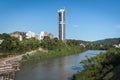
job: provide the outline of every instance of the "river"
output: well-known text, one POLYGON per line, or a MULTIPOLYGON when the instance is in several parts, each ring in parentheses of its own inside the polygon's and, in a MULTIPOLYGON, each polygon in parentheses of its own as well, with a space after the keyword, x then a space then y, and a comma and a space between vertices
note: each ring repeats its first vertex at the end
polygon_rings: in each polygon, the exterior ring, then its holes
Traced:
POLYGON ((102 50, 87 50, 89 51, 81 52, 83 53, 67 56, 57 58, 49 59, 37 62, 37 63, 26 64, 22 64, 21 69, 20 67, 20 71, 16 72, 15 80, 70 80, 72 79, 72 75, 78 72, 79 71, 83 70, 83 65, 81 64, 80 63, 81 60, 87 59, 87 57, 91 57, 96 55, 100 53, 101 52, 105 52, 102 50))

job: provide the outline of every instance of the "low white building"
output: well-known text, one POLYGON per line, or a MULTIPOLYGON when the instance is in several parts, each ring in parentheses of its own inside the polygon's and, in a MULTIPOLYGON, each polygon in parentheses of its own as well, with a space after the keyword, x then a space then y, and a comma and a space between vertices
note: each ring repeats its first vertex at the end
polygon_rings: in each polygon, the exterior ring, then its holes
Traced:
POLYGON ((81 43, 80 42, 80 46, 85 47, 86 47, 85 44, 81 43))
POLYGON ((19 38, 20 41, 24 40, 23 39, 22 35, 20 35, 19 38))
POLYGON ((26 38, 29 39, 35 37, 35 33, 31 31, 28 31, 26 34, 26 38))
POLYGON ((35 34, 34 32, 30 31, 29 30, 26 34, 26 38, 29 39, 34 37, 39 40, 43 40, 45 36, 51 37, 50 38, 51 40, 53 38, 53 35, 50 33, 46 32, 42 32, 39 34, 35 34))
POLYGON ((1 39, 0 42, 1 45, 4 40, 2 39, 1 39))
POLYGON ((117 44, 112 45, 116 48, 120 48, 120 44, 116 45, 117 44))
POLYGON ((41 40, 43 40, 45 36, 51 37, 49 38, 52 39, 53 37, 54 36, 50 33, 46 32, 41 32, 41 33, 36 35, 36 39, 41 40))

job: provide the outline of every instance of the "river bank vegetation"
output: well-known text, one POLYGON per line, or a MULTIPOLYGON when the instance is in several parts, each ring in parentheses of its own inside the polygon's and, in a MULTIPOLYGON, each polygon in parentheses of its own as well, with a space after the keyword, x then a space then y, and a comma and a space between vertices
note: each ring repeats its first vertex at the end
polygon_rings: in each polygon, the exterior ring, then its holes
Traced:
POLYGON ((19 41, 19 39, 11 36, 8 34, 5 33, 0 35, 0 39, 4 40, 3 41, 0 45, 0 57, 2 58, 10 56, 19 55, 23 54, 32 50, 34 50, 38 49, 39 45, 40 45, 40 41, 35 39, 36 38, 26 39, 22 40, 24 41, 19 41))
POLYGON ((80 46, 79 44, 80 43, 75 40, 68 40, 65 44, 64 42, 57 39, 58 38, 52 39, 51 39, 47 37, 45 37, 41 42, 40 46, 43 47, 41 48, 48 51, 42 52, 38 50, 35 54, 34 52, 34 55, 25 55, 23 58, 23 60, 32 60, 30 61, 41 59, 46 59, 51 58, 64 56, 68 55, 75 54, 79 53, 85 50, 85 48, 80 46))
POLYGON ((28 39, 25 38, 21 41, 20 42, 17 38, 10 36, 9 34, 3 33, 5 34, 0 34, 0 40, 4 40, 3 41, 0 45, 0 58, 4 58, 5 57, 19 55, 24 54, 31 51, 36 50, 36 51, 33 56, 28 54, 23 56, 23 61, 32 61, 45 59, 57 57, 65 56, 67 55, 79 53, 83 51, 88 49, 101 50, 107 50, 107 52, 103 54, 100 54, 87 60, 82 61, 81 63, 84 64, 84 69, 83 71, 78 73, 73 76, 73 80, 116 80, 120 78, 119 76, 120 70, 119 71, 120 66, 119 61, 120 63, 120 49, 115 49, 113 45, 115 44, 119 44, 120 42, 120 38, 107 39, 98 41, 90 42, 86 41, 74 40, 67 40, 64 42, 57 39, 58 38, 51 39, 48 37, 44 37, 44 39, 42 40, 38 40, 34 38, 28 39))
POLYGON ((84 70, 80 72, 79 72, 73 76, 73 80, 116 80, 120 79, 119 73, 120 73, 119 67, 120 69, 120 62, 119 64, 120 60, 120 49, 111 48, 113 49, 109 49, 107 52, 103 53, 100 54, 87 60, 82 61, 81 63, 84 64, 84 70))
POLYGON ((23 62, 24 60, 27 61, 33 61, 47 59, 56 57, 60 57, 69 55, 76 54, 85 50, 86 49, 83 49, 78 46, 71 46, 73 47, 68 46, 70 47, 65 47, 54 50, 50 50, 47 52, 43 52, 39 51, 39 50, 34 53, 34 55, 27 55, 23 56, 23 62))
POLYGON ((16 38, 11 36, 8 34, 5 33, 0 35, 0 39, 1 39, 5 40, 0 44, 0 51, 1 55, 0 56, 1 58, 10 56, 25 54, 26 52, 30 52, 31 51, 36 50, 36 53, 33 55, 25 55, 23 59, 25 60, 26 58, 26 60, 30 59, 30 60, 39 58, 39 59, 55 57, 60 56, 64 56, 66 55, 78 53, 86 49, 78 44, 81 44, 78 41, 74 40, 68 40, 65 42, 58 40, 57 38, 51 39, 50 38, 46 36, 43 40, 38 40, 34 38, 29 39, 25 39, 21 41, 20 41, 16 38), (38 50, 41 49, 43 50, 38 50))

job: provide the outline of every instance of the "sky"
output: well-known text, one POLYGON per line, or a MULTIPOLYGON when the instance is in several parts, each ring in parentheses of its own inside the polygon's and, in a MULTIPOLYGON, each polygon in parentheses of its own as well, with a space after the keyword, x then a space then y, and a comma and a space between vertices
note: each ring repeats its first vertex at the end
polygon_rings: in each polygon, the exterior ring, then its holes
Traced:
POLYGON ((69 39, 77 39, 81 40, 92 41, 109 38, 116 38, 120 37, 120 0, 0 0, 0 34, 5 33, 11 33, 16 31, 20 31, 24 32, 31 31, 35 32, 37 34, 43 31, 52 33, 55 36, 53 37, 58 37, 58 10, 62 8, 65 8, 66 12, 66 38, 69 39))

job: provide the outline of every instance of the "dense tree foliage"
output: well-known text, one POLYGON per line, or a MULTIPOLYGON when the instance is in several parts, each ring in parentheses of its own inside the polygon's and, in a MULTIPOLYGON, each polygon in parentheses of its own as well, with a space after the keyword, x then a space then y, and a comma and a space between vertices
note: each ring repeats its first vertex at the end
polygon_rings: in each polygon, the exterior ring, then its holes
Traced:
POLYGON ((61 48, 65 46, 65 43, 64 42, 59 40, 55 38, 54 39, 50 39, 50 38, 46 36, 47 37, 43 37, 45 38, 41 41, 41 47, 49 50, 53 50, 61 48))
POLYGON ((0 52, 3 53, 1 56, 4 55, 9 55, 13 54, 15 55, 22 54, 29 51, 38 49, 40 47, 46 50, 55 50, 52 52, 56 51, 57 52, 61 52, 65 53, 70 52, 69 50, 70 48, 72 53, 72 51, 74 52, 76 51, 77 53, 79 50, 77 51, 77 49, 80 49, 80 46, 78 41, 74 40, 68 40, 67 42, 63 42, 63 41, 56 39, 58 38, 51 39, 48 37, 47 36, 43 38, 45 39, 41 40, 38 40, 34 38, 28 39, 24 39, 21 41, 18 40, 18 38, 13 37, 8 34, 3 33, 5 34, 0 34, 0 39, 4 40, 0 45, 0 52), (71 49, 71 47, 74 47, 74 49, 71 49), (76 46, 76 50, 75 48, 76 46))
POLYGON ((84 64, 84 68, 85 68, 83 71, 76 74, 75 74, 73 78, 75 78, 72 80, 118 80, 120 78, 118 73, 120 73, 120 70, 117 68, 120 68, 120 62, 119 64, 120 60, 120 51, 119 49, 115 49, 113 48, 109 50, 105 53, 102 53, 96 56, 89 59, 90 60, 85 60, 80 63, 83 63, 84 64))
POLYGON ((18 54, 22 54, 28 51, 34 50, 38 48, 40 44, 40 41, 35 39, 36 38, 26 39, 22 41, 19 41, 18 38, 13 37, 8 34, 4 34, 6 33, 0 35, 0 39, 4 40, 3 41, 0 45, 0 52, 3 53, 1 56, 3 55, 7 55, 5 56, 13 54, 17 55, 18 54))
POLYGON ((72 46, 77 45, 75 46, 80 46, 80 42, 76 40, 67 40, 66 44, 70 46, 72 46))
POLYGON ((5 34, 0 35, 0 39, 1 39, 5 40, 1 43, 0 47, 0 51, 4 53, 9 53, 14 52, 19 48, 17 47, 19 44, 19 40, 16 38, 10 36, 10 35, 3 33, 5 34))

